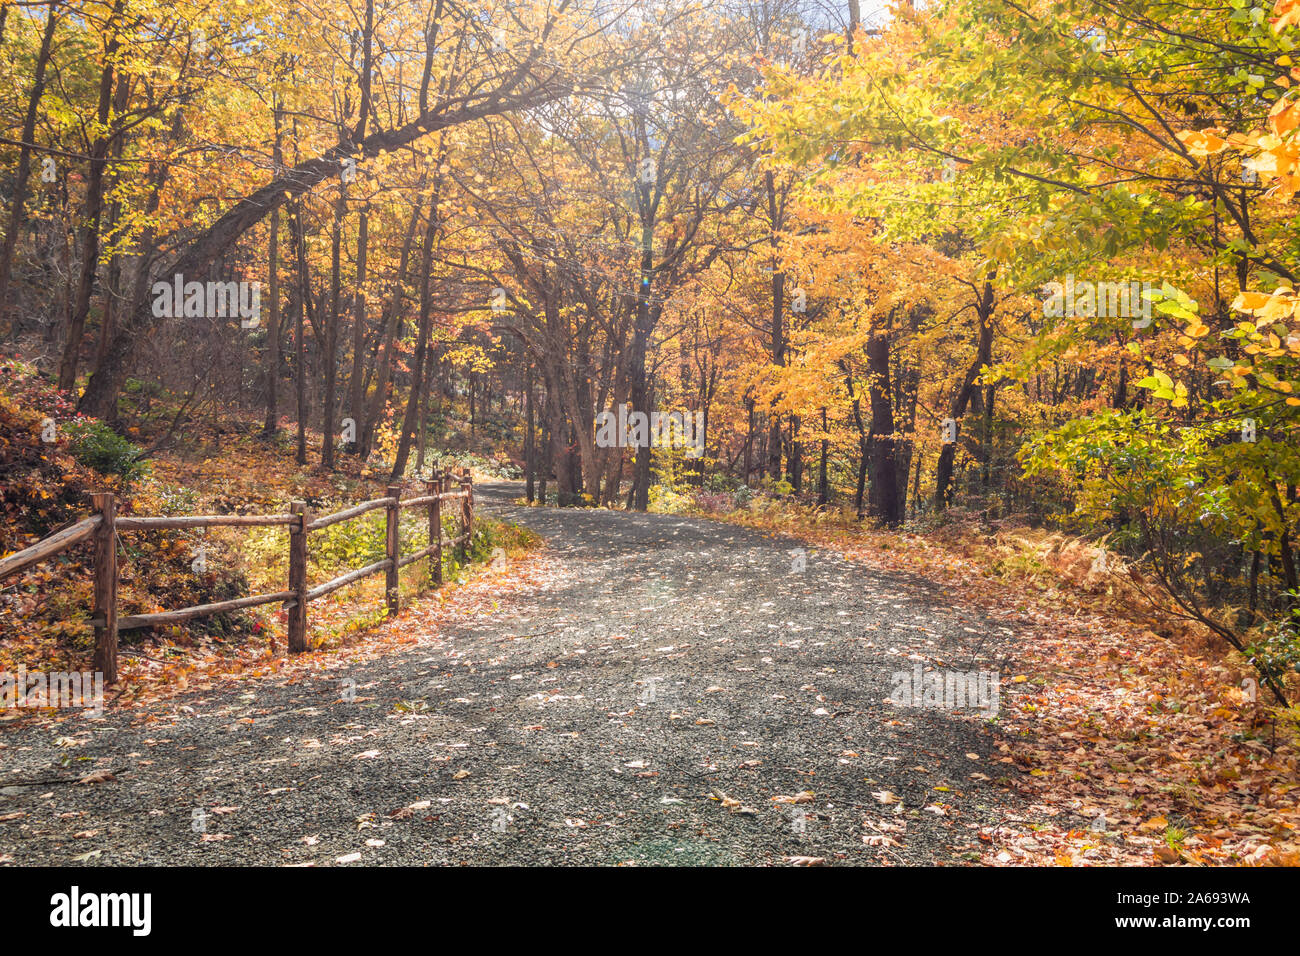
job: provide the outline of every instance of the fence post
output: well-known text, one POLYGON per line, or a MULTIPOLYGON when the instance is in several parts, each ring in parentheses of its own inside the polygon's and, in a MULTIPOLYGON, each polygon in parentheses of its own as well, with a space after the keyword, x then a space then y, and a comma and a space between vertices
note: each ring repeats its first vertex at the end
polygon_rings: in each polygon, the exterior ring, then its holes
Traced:
POLYGON ((435 470, 435 477, 427 482, 427 493, 435 498, 428 507, 429 537, 429 544, 432 549, 430 560, 430 570, 431 580, 434 585, 442 585, 441 513, 441 504, 439 496, 442 489, 442 481, 435 470))
POLYGON ((389 484, 387 488, 387 497, 395 499, 386 506, 386 550, 388 562, 386 573, 386 603, 389 616, 397 615, 399 608, 399 578, 398 571, 400 531, 400 513, 397 500, 400 496, 402 488, 401 484, 389 484))
POLYGON ((462 489, 465 493, 465 497, 462 501, 463 534, 467 537, 463 546, 465 560, 468 561, 471 550, 472 538, 472 487, 469 467, 462 468, 461 483, 462 489))
POLYGON ((300 653, 306 651, 307 574, 307 525, 309 518, 306 502, 302 501, 293 501, 289 511, 297 517, 289 526, 289 590, 295 593, 295 603, 289 607, 287 617, 288 647, 289 653, 300 653))
POLYGON ((94 626, 95 642, 93 665, 95 671, 102 673, 105 684, 114 684, 117 678, 118 650, 117 601, 118 578, 115 521, 116 513, 116 499, 111 493, 94 493, 91 499, 102 520, 96 531, 94 571, 94 606, 92 612, 94 618, 103 622, 94 626))

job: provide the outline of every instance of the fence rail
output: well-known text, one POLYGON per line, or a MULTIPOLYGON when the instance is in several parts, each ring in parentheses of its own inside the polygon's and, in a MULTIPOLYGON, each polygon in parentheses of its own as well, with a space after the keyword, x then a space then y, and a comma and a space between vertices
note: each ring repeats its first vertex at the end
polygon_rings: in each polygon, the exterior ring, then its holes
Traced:
POLYGON ((10 576, 53 556, 91 536, 99 525, 102 519, 99 515, 94 515, 44 539, 30 547, 0 560, 0 579, 10 576))
POLYGON ((95 632, 94 667, 109 685, 117 680, 118 635, 120 631, 167 624, 273 603, 283 603, 287 611, 288 647, 291 654, 306 651, 307 604, 380 571, 386 574, 385 601, 390 614, 396 614, 400 605, 398 570, 427 557, 434 585, 442 585, 442 554, 444 546, 466 549, 473 533, 473 485, 467 468, 458 475, 449 472, 426 482, 426 495, 401 500, 401 485, 388 485, 386 497, 364 502, 335 513, 313 518, 305 501, 293 501, 289 514, 117 517, 117 500, 108 492, 91 495, 95 514, 0 561, 0 581, 52 557, 91 537, 95 542, 93 607, 90 620, 95 632), (274 594, 252 595, 211 604, 119 618, 117 612, 117 536, 119 532, 219 527, 258 527, 286 525, 289 531, 288 589, 274 594), (385 558, 310 588, 307 581, 308 533, 385 508, 385 558), (430 545, 404 558, 399 553, 400 510, 415 507, 427 509, 430 545), (442 505, 459 500, 462 534, 446 538, 442 532, 442 505), (460 491, 448 490, 458 483, 460 491))

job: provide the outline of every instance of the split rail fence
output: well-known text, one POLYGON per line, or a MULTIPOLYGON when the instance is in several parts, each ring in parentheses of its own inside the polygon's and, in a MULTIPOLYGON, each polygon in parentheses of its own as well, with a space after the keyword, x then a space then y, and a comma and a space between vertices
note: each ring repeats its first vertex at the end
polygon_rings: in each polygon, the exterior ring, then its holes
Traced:
POLYGON ((92 538, 95 543, 92 623, 95 634, 94 670, 103 673, 105 684, 117 681, 119 631, 170 624, 271 603, 282 603, 287 610, 288 649, 292 654, 306 651, 307 609, 310 602, 381 571, 386 575, 385 600, 390 615, 399 610, 399 570, 428 557, 433 584, 442 584, 442 553, 445 545, 467 552, 473 531, 473 484, 467 468, 458 475, 450 472, 427 481, 425 495, 402 500, 400 484, 389 484, 386 497, 367 501, 335 513, 314 518, 305 502, 293 501, 287 514, 171 516, 149 517, 117 515, 117 499, 110 493, 93 493, 94 515, 0 560, 0 581, 92 538), (117 612, 118 568, 117 535, 122 532, 235 526, 258 527, 283 525, 289 529, 287 590, 162 612, 119 617, 117 612), (385 558, 312 587, 307 582, 308 534, 381 508, 386 510, 385 558), (399 552, 401 510, 419 507, 427 508, 430 545, 403 558, 399 552), (442 535, 443 503, 460 501, 462 534, 450 539, 442 535))

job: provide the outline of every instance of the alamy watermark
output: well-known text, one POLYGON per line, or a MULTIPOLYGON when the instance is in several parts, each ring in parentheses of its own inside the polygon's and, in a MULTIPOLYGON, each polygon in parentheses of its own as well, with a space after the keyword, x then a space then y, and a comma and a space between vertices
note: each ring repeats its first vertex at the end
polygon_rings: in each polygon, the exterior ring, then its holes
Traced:
POLYGON ((73 885, 68 893, 56 893, 50 897, 51 912, 49 918, 50 926, 58 928, 96 927, 128 927, 136 937, 148 936, 151 931, 152 893, 138 893, 81 892, 79 886, 73 885))
POLYGON ((923 672, 922 666, 917 662, 910 671, 899 671, 891 675, 892 690, 886 702, 899 706, 949 710, 968 709, 979 710, 986 716, 997 716, 1000 703, 1000 678, 996 671, 973 671, 965 672, 950 670, 923 672))
POLYGON ((1102 282, 1077 281, 1073 275, 1067 275, 1064 282, 1052 281, 1045 284, 1042 289, 1048 296, 1043 302, 1043 313, 1045 317, 1125 318, 1132 319, 1134 328, 1144 328, 1150 324, 1152 312, 1151 293, 1160 288, 1147 281, 1102 282))
POLYGON ((618 411, 602 411, 596 417, 596 445, 602 448, 623 447, 672 446, 676 444, 687 446, 686 457, 699 458, 704 452, 704 412, 645 413, 637 411, 629 412, 626 405, 620 405, 618 411))
POLYGON ((231 281, 185 281, 182 274, 176 273, 171 282, 161 281, 154 283, 151 290, 154 297, 152 308, 153 316, 161 318, 239 318, 242 329, 251 329, 260 326, 261 282, 231 281))
POLYGON ((102 716, 104 699, 104 676, 102 672, 28 672, 25 666, 20 666, 16 672, 0 671, 0 709, 17 708, 38 708, 84 709, 94 716, 102 716))

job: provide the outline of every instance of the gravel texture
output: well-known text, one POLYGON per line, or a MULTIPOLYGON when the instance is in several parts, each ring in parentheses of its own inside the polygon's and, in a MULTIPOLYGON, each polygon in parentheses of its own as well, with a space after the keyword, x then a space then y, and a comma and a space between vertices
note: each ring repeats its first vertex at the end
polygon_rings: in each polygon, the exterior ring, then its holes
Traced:
POLYGON ((147 720, 140 711, 108 711, 104 718, 0 729, 0 861, 24 864, 335 865, 517 864, 780 865, 799 857, 821 858, 827 865, 961 863, 979 860, 978 830, 1022 809, 1005 782, 1019 772, 999 757, 996 724, 975 712, 899 706, 889 702, 892 673, 923 667, 998 670, 1015 636, 932 585, 863 569, 824 552, 807 553, 800 571, 793 541, 713 521, 580 509, 524 509, 510 505, 520 486, 500 484, 477 489, 486 509, 534 528, 547 539, 552 572, 539 587, 503 597, 495 610, 368 661, 303 680, 249 679, 171 698, 147 720), (104 766, 119 772, 116 781, 81 786, 61 782, 104 766), (67 752, 78 758, 70 770, 57 762, 67 752))

